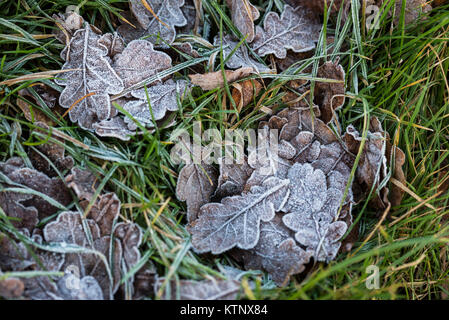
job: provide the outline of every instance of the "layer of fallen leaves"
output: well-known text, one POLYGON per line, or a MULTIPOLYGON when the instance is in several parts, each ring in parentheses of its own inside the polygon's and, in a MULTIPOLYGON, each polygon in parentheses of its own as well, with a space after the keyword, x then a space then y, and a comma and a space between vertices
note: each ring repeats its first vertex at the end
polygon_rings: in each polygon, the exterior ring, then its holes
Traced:
MULTIPOLYGON (((116 32, 103 34, 99 29, 87 22, 74 11, 53 16, 54 20, 59 29, 55 30, 55 37, 66 45, 60 56, 65 62, 55 82, 63 88, 60 94, 47 88, 48 92, 40 90, 42 95, 52 96, 51 106, 64 109, 70 119, 84 129, 95 131, 100 136, 126 140, 142 131, 142 126, 151 130, 155 127, 168 127, 173 123, 169 114, 176 111, 192 85, 199 85, 204 91, 223 87, 226 82, 238 81, 253 73, 272 72, 283 70, 312 52, 319 37, 323 10, 327 7, 333 14, 341 10, 347 15, 351 3, 347 0, 331 1, 309 0, 287 0, 282 12, 268 11, 261 22, 259 9, 248 0, 239 1, 226 0, 232 21, 245 41, 230 33, 213 37, 213 45, 222 48, 228 70, 209 73, 190 75, 191 83, 186 80, 177 80, 171 76, 160 76, 161 72, 169 71, 173 66, 169 53, 173 54, 173 48, 192 57, 201 57, 191 36, 178 42, 177 33, 199 35, 205 18, 200 1, 188 0, 129 0, 130 11, 123 14, 126 19, 122 20, 116 32), (274 64, 267 66, 262 59, 270 55, 274 64)), ((428 12, 431 8, 424 0, 406 2, 405 23, 415 20, 422 13, 428 12)), ((39 114, 35 118, 21 99, 19 106, 27 118, 40 121, 39 114)), ((334 101, 323 101, 324 109, 334 109, 340 105, 341 96, 334 101)), ((341 74, 333 73, 324 66, 318 76, 334 75, 341 81, 341 74)), ((395 17, 401 10, 402 0, 396 0, 395 17)), ((321 110, 326 121, 330 115, 329 110, 321 110)), ((241 109, 245 104, 245 96, 237 103, 241 109)), ((378 0, 376 4, 381 5, 384 1, 378 0)), ((22 96, 28 94, 22 89, 22 96)), ((316 99, 330 99, 325 96, 316 99)))
MULTIPOLYGON (((247 154, 241 163, 226 164, 221 158, 218 167, 203 163, 186 165, 179 174, 176 192, 179 199, 187 204, 188 229, 196 252, 218 254, 228 252, 247 269, 261 269, 269 273, 278 285, 285 285, 292 275, 302 273, 310 262, 328 262, 335 259, 345 240, 345 249, 352 246, 344 237, 352 223, 351 206, 369 196, 373 207, 384 210, 401 202, 402 192, 396 184, 388 190, 386 186, 390 176, 404 184, 405 178, 402 167, 406 155, 392 144, 378 119, 371 118, 366 142, 354 127, 340 128, 336 111, 345 103, 345 72, 337 60, 320 64, 317 77, 325 80, 312 83, 304 80, 289 81, 283 91, 283 101, 288 107, 260 123, 262 144, 247 154), (271 129, 280 131, 275 152, 268 138, 271 129), (358 152, 361 152, 354 179, 351 174, 358 152)), ((193 85, 209 91, 232 84, 232 98, 239 112, 261 92, 265 84, 261 79, 244 79, 250 76, 284 70, 297 61, 311 56, 320 35, 323 10, 332 3, 329 13, 334 14, 341 10, 346 18, 351 1, 287 0, 282 12, 266 11, 261 22, 259 9, 249 0, 225 0, 232 21, 245 41, 233 34, 212 35, 210 47, 222 48, 227 70, 191 75, 183 79, 172 77, 173 48, 193 58, 202 57, 202 52, 195 42, 177 42, 179 34, 200 34, 204 20, 200 0, 130 0, 126 18, 114 33, 104 33, 73 12, 53 16, 58 29, 54 36, 66 46, 60 56, 65 62, 55 81, 61 88, 61 93, 44 86, 21 90, 17 104, 29 121, 33 121, 39 133, 48 134, 54 123, 42 109, 63 116, 67 113, 71 121, 100 136, 128 140, 145 128, 170 126, 169 115, 176 112, 193 85)), ((27 167, 19 157, 0 163, 0 207, 9 219, 8 232, 0 235, 0 296, 9 298, 46 299, 88 299, 139 298, 155 294, 159 297, 195 299, 236 298, 241 285, 234 279, 213 279, 197 282, 182 280, 179 287, 171 280, 157 279, 154 266, 148 263, 135 273, 134 267, 140 262, 141 229, 133 222, 118 222, 120 201, 114 193, 95 192, 99 180, 89 171, 74 167, 73 158, 65 156, 62 141, 53 136, 55 141, 38 146, 29 153, 34 168, 27 167), (2 275, 10 271, 48 271, 53 275, 22 278, 7 278, 2 275), (54 169, 68 174, 65 181, 59 179, 54 169)), ((425 1, 408 1, 405 10, 406 24, 430 10, 425 1)), ((401 0, 395 6, 396 17, 401 8, 401 0)))
MULTIPOLYGON (((345 74, 342 66, 335 62, 326 62, 317 70, 320 77, 337 81, 316 83, 312 100, 317 105, 309 106, 311 87, 308 81, 291 81, 283 102, 291 106, 259 124, 258 146, 253 150, 249 150, 243 161, 229 164, 222 158, 219 162, 219 175, 213 165, 201 163, 190 163, 183 168, 178 176, 177 197, 187 203, 189 225, 188 230, 192 236, 192 245, 196 252, 218 254, 228 252, 247 269, 259 269, 267 271, 278 285, 285 285, 292 275, 302 273, 310 262, 328 262, 334 259, 342 247, 344 236, 352 223, 351 209, 354 203, 361 201, 372 193, 371 202, 374 207, 381 209, 400 203, 403 190, 381 187, 390 174, 405 183, 402 170, 404 155, 400 149, 391 145, 388 137, 377 118, 372 118, 366 142, 361 150, 362 137, 352 125, 342 132, 335 111, 344 104, 345 74), (350 175, 359 151, 361 155, 354 180, 350 175), (279 136, 273 143, 269 135, 271 130, 278 130, 279 136), (394 158, 394 168, 387 166, 394 158)), ((344 249, 349 249, 353 244, 347 238, 344 249)))
POLYGON ((148 272, 148 267, 143 268, 125 279, 126 275, 140 262, 141 257, 139 249, 142 239, 142 232, 134 222, 117 222, 121 204, 115 193, 101 193, 94 199, 97 178, 89 171, 73 167, 65 182, 58 177, 52 178, 38 170, 27 167, 21 158, 12 158, 0 164, 0 208, 10 221, 5 227, 8 232, 0 233, 0 270, 4 272, 33 272, 44 271, 54 274, 62 273, 62 275, 43 275, 21 278, 7 278, 0 281, 0 296, 8 298, 43 299, 112 299, 116 296, 131 298, 137 298, 143 294, 148 295, 151 291, 143 293, 137 289, 142 286, 139 282, 139 273, 148 272), (72 203, 71 188, 74 192, 79 205, 70 210, 63 210, 72 203), (49 223, 42 225, 44 219, 50 219, 49 223))
MULTIPOLYGON (((287 54, 313 50, 318 39, 321 26, 318 16, 311 10, 302 6, 296 8, 286 5, 281 15, 271 11, 266 15, 262 27, 254 24, 260 15, 259 10, 249 1, 227 1, 233 22, 247 41, 243 44, 235 37, 227 34, 221 39, 215 36, 214 45, 223 48, 225 58, 234 53, 227 61, 228 70, 205 74, 190 74, 191 84, 185 80, 176 80, 171 76, 159 76, 159 74, 172 68, 172 59, 169 54, 172 47, 193 57, 200 57, 192 42, 175 42, 177 32, 196 34, 201 28, 201 6, 198 1, 170 0, 130 0, 130 12, 123 15, 127 18, 115 33, 103 33, 94 26, 88 23, 74 11, 54 16, 55 22, 60 29, 55 32, 55 37, 66 45, 60 56, 65 62, 55 82, 64 88, 58 98, 58 106, 63 108, 72 122, 77 123, 81 128, 94 131, 101 137, 113 137, 126 140, 140 132, 141 127, 169 126, 168 114, 179 109, 180 100, 184 98, 192 84, 207 90, 224 87, 225 82, 230 83, 244 78, 253 73, 274 72, 259 59, 251 56, 250 51, 262 57, 272 54, 277 58, 286 58, 287 54)), ((241 90, 237 87, 240 91, 237 103, 241 108, 251 100, 241 94, 249 89, 241 90)), ((26 115, 30 112, 21 108, 26 115)))

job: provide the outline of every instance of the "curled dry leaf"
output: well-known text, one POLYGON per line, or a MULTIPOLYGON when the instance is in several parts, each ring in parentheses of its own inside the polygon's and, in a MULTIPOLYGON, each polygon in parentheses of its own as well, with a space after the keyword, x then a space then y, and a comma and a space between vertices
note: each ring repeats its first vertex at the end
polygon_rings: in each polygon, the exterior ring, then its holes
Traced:
MULTIPOLYGON (((357 192, 363 192, 365 196, 373 189, 373 195, 371 199, 371 205, 375 208, 383 210, 390 204, 393 206, 400 205, 404 191, 396 185, 392 185, 390 191, 387 187, 379 188, 379 186, 388 175, 388 162, 392 165, 391 171, 391 176, 404 184, 406 182, 405 175, 402 168, 405 162, 405 155, 401 149, 390 144, 388 133, 385 132, 380 122, 375 116, 370 119, 370 125, 368 134, 356 173, 356 182, 357 192)), ((351 125, 349 126, 346 133, 343 138, 349 150, 354 153, 357 153, 360 147, 361 138, 351 125)), ((364 196, 358 194, 358 198, 364 196)))
MULTIPOLYGON (((387 163, 392 164, 393 168, 393 172, 392 177, 399 181, 404 185, 406 184, 406 177, 403 168, 406 158, 405 154, 399 147, 392 145, 388 139, 387 144, 387 163)), ((397 184, 392 184, 390 188, 389 200, 392 206, 396 206, 400 205, 404 194, 404 190, 396 185, 397 184)))
POLYGON ((70 42, 61 53, 61 56, 64 60, 67 53, 67 60, 61 69, 66 70, 60 77, 56 79, 56 83, 65 87, 59 98, 60 105, 65 108, 70 109, 69 115, 72 122, 78 122, 81 127, 87 129, 92 129, 93 124, 99 121, 108 119, 112 112, 109 94, 119 94, 124 88, 123 82, 117 74, 112 68, 108 60, 108 50, 104 45, 99 42, 101 36, 94 32, 90 26, 86 25, 84 29, 77 30, 70 42))
POLYGON ((344 104, 345 98, 345 73, 341 65, 330 61, 323 64, 318 70, 317 77, 327 79, 340 81, 339 83, 331 82, 316 82, 314 90, 314 102, 320 107, 321 115, 321 119, 326 123, 332 120, 335 110, 339 109, 344 104))
MULTIPOLYGON (((363 192, 369 194, 373 188, 373 196, 371 200, 371 204, 378 209, 385 209, 389 204, 387 187, 379 190, 378 186, 387 175, 386 149, 387 139, 385 133, 382 128, 380 123, 376 117, 371 117, 370 126, 367 139, 365 142, 364 149, 360 158, 356 173, 356 178, 358 186, 358 192, 363 192)), ((360 143, 362 138, 353 126, 349 126, 346 133, 343 138, 349 150, 354 153, 357 154, 360 147, 360 143)), ((362 198, 362 195, 357 196, 362 198)))
MULTIPOLYGON (((183 280, 179 281, 179 296, 177 293, 176 281, 170 281, 162 292, 161 299, 166 300, 236 300, 241 290, 240 282, 235 280, 224 280, 214 279, 212 280, 195 281, 183 280), (168 285, 169 291, 167 288, 168 285)), ((156 282, 155 289, 156 294, 161 290, 164 279, 163 277, 156 282)))
POLYGON ((254 25, 254 21, 259 18, 260 14, 258 10, 255 6, 251 4, 249 0, 226 0, 226 2, 231 11, 231 15, 233 23, 242 34, 244 36, 246 36, 246 41, 249 43, 253 41, 255 34, 254 25))
POLYGON ((265 56, 269 54, 273 54, 278 58, 282 59, 286 57, 288 48, 296 52, 303 52, 311 50, 315 48, 315 43, 318 40, 321 24, 308 9, 300 7, 293 9, 290 5, 285 5, 284 10, 280 17, 276 12, 271 12, 266 15, 264 22, 264 28, 257 26, 256 31, 256 35, 252 44, 253 50, 261 56, 265 56))
POLYGON ((240 83, 233 84, 232 97, 239 111, 240 110, 252 102, 255 96, 259 94, 263 87, 259 81, 252 79, 246 80, 240 83))
MULTIPOLYGON (((12 277, 10 277, 3 280, 0 280, 0 297, 2 297, 6 299, 13 299, 21 297, 23 293, 24 289, 24 285, 22 281, 20 279, 12 277)), ((0 276, 1 278, 2 274, 0 271, 0 276)))
MULTIPOLYGON (((226 63, 226 66, 232 69, 236 69, 246 67, 252 67, 255 71, 260 72, 269 72, 270 68, 252 58, 249 53, 248 49, 244 43, 241 44, 229 58, 229 56, 237 46, 240 42, 233 39, 231 35, 224 35, 222 39, 223 55, 224 59, 228 59, 226 63)), ((221 46, 220 36, 216 36, 214 39, 214 46, 221 46)))
MULTIPOLYGON (((216 88, 222 88, 225 86, 225 82, 222 71, 213 72, 204 74, 197 74, 189 75, 192 84, 199 86, 204 90, 212 90, 216 88)), ((238 80, 248 76, 253 73, 254 69, 250 67, 241 68, 236 70, 225 70, 226 82, 230 83, 238 80)))
POLYGON ((176 34, 175 26, 178 27, 182 27, 186 25, 187 21, 183 14, 181 8, 184 4, 184 0, 130 0, 129 2, 131 11, 137 20, 143 30, 142 35, 149 36, 147 40, 160 47, 166 48, 168 47, 166 43, 170 44, 174 41, 176 34))

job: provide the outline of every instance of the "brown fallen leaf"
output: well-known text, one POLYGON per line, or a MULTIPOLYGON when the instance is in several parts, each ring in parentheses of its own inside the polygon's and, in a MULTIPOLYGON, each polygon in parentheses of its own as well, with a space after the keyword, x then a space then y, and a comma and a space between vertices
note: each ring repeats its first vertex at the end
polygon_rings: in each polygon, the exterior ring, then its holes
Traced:
MULTIPOLYGON (((209 73, 201 74, 197 74, 189 75, 192 84, 199 86, 204 90, 212 90, 218 88, 224 88, 225 82, 222 71, 217 71, 209 73)), ((235 70, 225 70, 226 82, 229 83, 239 80, 252 74, 255 70, 251 67, 245 67, 235 70)))
POLYGON ((255 6, 251 4, 249 0, 226 0, 226 2, 231 11, 232 20, 236 27, 241 32, 243 36, 247 36, 246 41, 249 43, 253 41, 255 34, 255 30, 254 21, 258 19, 260 15, 258 10, 255 6))
POLYGON ((239 112, 246 106, 253 101, 253 98, 259 94, 263 86, 258 80, 253 79, 249 79, 242 82, 233 84, 232 97, 236 105, 239 112))
POLYGON ((351 1, 350 0, 285 0, 285 2, 293 6, 303 6, 308 8, 312 10, 319 15, 324 13, 325 6, 329 9, 330 7, 330 12, 334 14, 339 12, 340 8, 342 7, 344 13, 347 13, 349 9, 351 1), (327 2, 326 5, 325 1, 327 2))
POLYGON ((333 80, 339 80, 339 83, 321 82, 316 82, 314 92, 314 101, 320 108, 321 114, 321 118, 326 124, 333 119, 334 111, 343 106, 345 99, 345 73, 341 65, 330 61, 323 64, 318 70, 317 77, 333 80))
MULTIPOLYGON (((65 174, 65 171, 69 170, 74 166, 74 161, 72 157, 65 155, 65 148, 63 143, 63 139, 52 135, 51 137, 61 142, 59 143, 48 141, 44 143, 37 146, 38 152, 33 149, 29 150, 29 157, 35 169, 44 173, 49 177, 53 177, 57 176, 57 172, 53 168, 51 164, 53 164, 61 173, 65 174), (44 156, 40 155, 41 152, 44 156), (48 160, 43 157, 45 156, 48 160)), ((51 130, 47 124, 40 122, 36 122, 35 124, 38 128, 42 128, 43 130, 36 129, 36 131, 42 131, 44 137, 48 135, 51 130)))
MULTIPOLYGON (((399 147, 392 145, 389 139, 387 141, 387 148, 386 153, 387 159, 387 163, 394 165, 392 177, 399 181, 404 185, 406 185, 406 177, 403 168, 406 159, 405 154, 399 147)), ((401 188, 400 188, 395 184, 391 184, 390 189, 389 199, 392 206, 398 206, 401 202, 405 191, 401 188)))
MULTIPOLYGON (((0 297, 4 297, 6 299, 13 299, 18 298, 22 295, 24 290, 24 285, 23 283, 20 279, 11 277, 3 280, 0 280, 0 297)), ((0 278, 2 275, 1 270, 0 272, 0 278)))
MULTIPOLYGON (((356 180, 354 186, 356 198, 362 199, 369 194, 372 188, 374 189, 372 198, 370 202, 373 207, 382 210, 386 209, 390 205, 400 205, 404 191, 393 183, 390 191, 387 185, 379 189, 379 185, 387 176, 388 164, 392 163, 394 167, 391 178, 395 178, 403 184, 406 182, 404 173, 402 167, 405 162, 405 154, 397 146, 392 146, 389 142, 389 136, 382 127, 381 122, 375 117, 370 118, 370 125, 367 139, 358 166, 356 173, 356 180)), ((352 153, 357 154, 359 150, 361 138, 358 133, 353 131, 353 127, 349 126, 346 133, 342 138, 348 148, 352 153)))
MULTIPOLYGON (((24 114, 25 118, 29 121, 46 123, 46 124, 51 126, 55 124, 44 112, 37 108, 34 108, 30 103, 26 102, 29 101, 43 108, 45 106, 39 101, 38 101, 28 88, 19 90, 18 95, 16 102, 17 106, 21 109, 24 114)), ((52 108, 55 113, 62 115, 63 113, 63 109, 57 105, 57 101, 59 94, 57 91, 45 85, 39 84, 32 87, 39 97, 40 97, 47 107, 52 108)))

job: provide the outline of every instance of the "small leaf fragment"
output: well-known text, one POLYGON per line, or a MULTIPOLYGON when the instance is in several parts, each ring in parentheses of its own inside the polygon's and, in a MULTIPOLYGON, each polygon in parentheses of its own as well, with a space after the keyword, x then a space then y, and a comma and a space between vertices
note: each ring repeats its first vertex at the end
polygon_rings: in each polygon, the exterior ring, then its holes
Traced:
MULTIPOLYGON (((209 73, 201 74, 195 74, 189 75, 192 84, 199 86, 204 90, 212 90, 216 88, 224 88, 225 84, 225 80, 224 80, 222 71, 217 71, 209 73)), ((253 68, 249 67, 245 67, 235 70, 225 70, 226 80, 229 83, 233 82, 248 76, 253 73, 253 68)))

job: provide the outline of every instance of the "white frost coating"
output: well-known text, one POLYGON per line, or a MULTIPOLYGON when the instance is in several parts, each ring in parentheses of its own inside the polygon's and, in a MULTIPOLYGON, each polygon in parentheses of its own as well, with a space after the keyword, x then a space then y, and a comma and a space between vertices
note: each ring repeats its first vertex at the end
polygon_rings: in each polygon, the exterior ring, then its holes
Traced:
POLYGON ((227 197, 222 199, 221 203, 209 203, 201 207, 200 213, 198 219, 191 224, 189 229, 192 234, 192 243, 195 249, 199 252, 210 252, 218 254, 228 250, 236 246, 242 249, 251 249, 256 245, 259 239, 260 229, 260 221, 269 221, 274 218, 276 211, 280 210, 289 194, 288 186, 290 180, 282 180, 275 177, 268 178, 259 186, 254 186, 248 193, 244 193, 240 196, 227 197))
POLYGON ((259 26, 256 27, 256 35, 251 45, 254 51, 261 56, 265 56, 269 54, 273 54, 278 58, 282 59, 286 57, 287 53, 287 49, 291 49, 295 52, 305 52, 314 49, 316 41, 318 41, 321 24, 314 16, 310 11, 301 7, 294 9, 286 4, 280 18, 277 13, 271 12, 266 15, 264 22, 264 29, 259 26))
MULTIPOLYGON (((139 100, 132 100, 125 104, 123 108, 133 116, 137 120, 143 124, 146 124, 150 126, 156 126, 153 122, 153 116, 155 121, 160 120, 165 116, 168 111, 174 111, 178 110, 178 97, 181 99, 185 92, 187 87, 187 81, 181 80, 176 82, 171 79, 162 84, 157 84, 146 89, 144 88, 132 91, 131 95, 139 100)), ((134 123, 131 119, 125 116, 125 123, 134 123)))
MULTIPOLYGON (((248 49, 243 42, 235 51, 231 57, 226 61, 226 66, 232 69, 237 69, 243 67, 251 67, 259 72, 269 72, 270 68, 252 58, 249 54, 248 49)), ((235 48, 236 48, 240 41, 234 41, 230 35, 224 35, 222 39, 223 39, 223 55, 226 60, 231 53, 235 48)), ((214 40, 214 46, 221 46, 220 36, 216 36, 214 40)))
POLYGON ((343 198, 343 190, 334 187, 342 187, 340 178, 341 174, 337 172, 333 172, 334 177, 330 180, 334 185, 329 185, 326 181, 326 177, 320 169, 314 170, 310 164, 295 164, 289 171, 288 177, 291 179, 292 192, 288 202, 284 209, 288 213, 283 217, 283 221, 286 226, 292 230, 296 231, 295 239, 302 245, 306 247, 308 251, 312 251, 315 258, 319 261, 329 261, 333 259, 337 253, 340 247, 340 242, 338 242, 347 230, 347 226, 345 222, 339 221, 333 222, 337 217, 338 210, 343 198))
POLYGON ((279 285, 284 284, 292 274, 301 273, 304 269, 304 265, 310 260, 311 253, 307 252, 297 245, 290 230, 284 226, 280 215, 276 215, 274 219, 268 222, 262 222, 260 229, 260 238, 258 243, 253 249, 241 252, 246 269, 263 269, 270 273, 274 281, 279 285))
POLYGON ((176 188, 176 195, 179 200, 186 201, 188 210, 187 211, 187 217, 189 222, 196 220, 198 217, 199 211, 201 206, 209 202, 212 195, 216 187, 217 175, 216 171, 212 165, 203 163, 199 165, 192 163, 183 167, 178 177, 178 182, 176 188))
POLYGON ((130 140, 130 137, 135 135, 137 133, 128 129, 129 125, 121 118, 118 116, 107 120, 103 120, 97 123, 93 123, 93 128, 98 135, 102 137, 114 137, 126 141, 130 140))
POLYGON ((68 57, 68 61, 63 65, 62 70, 75 69, 75 70, 65 72, 54 81, 58 84, 65 87, 59 98, 60 105, 65 108, 71 108, 69 115, 72 122, 78 122, 81 127, 85 129, 92 129, 93 123, 110 118, 111 112, 110 94, 117 94, 124 90, 123 82, 109 64, 108 50, 104 45, 99 42, 101 36, 92 31, 91 27, 88 25, 83 29, 76 31, 68 46, 61 53, 62 58, 68 57))
POLYGON ((169 44, 173 43, 176 35, 175 27, 182 27, 186 25, 187 21, 183 14, 181 8, 184 4, 184 0, 146 0, 146 1, 153 11, 155 16, 144 6, 141 0, 129 0, 130 6, 132 12, 143 29, 145 30, 143 35, 149 35, 150 37, 145 39, 162 48, 168 48, 168 46, 165 42, 169 44))
MULTIPOLYGON (((122 52, 114 57, 113 68, 123 80, 125 88, 127 88, 157 74, 162 71, 172 67, 172 60, 166 53, 154 50, 152 43, 144 40, 135 40, 130 42, 122 52)), ((148 82, 147 85, 151 85, 148 82)))

